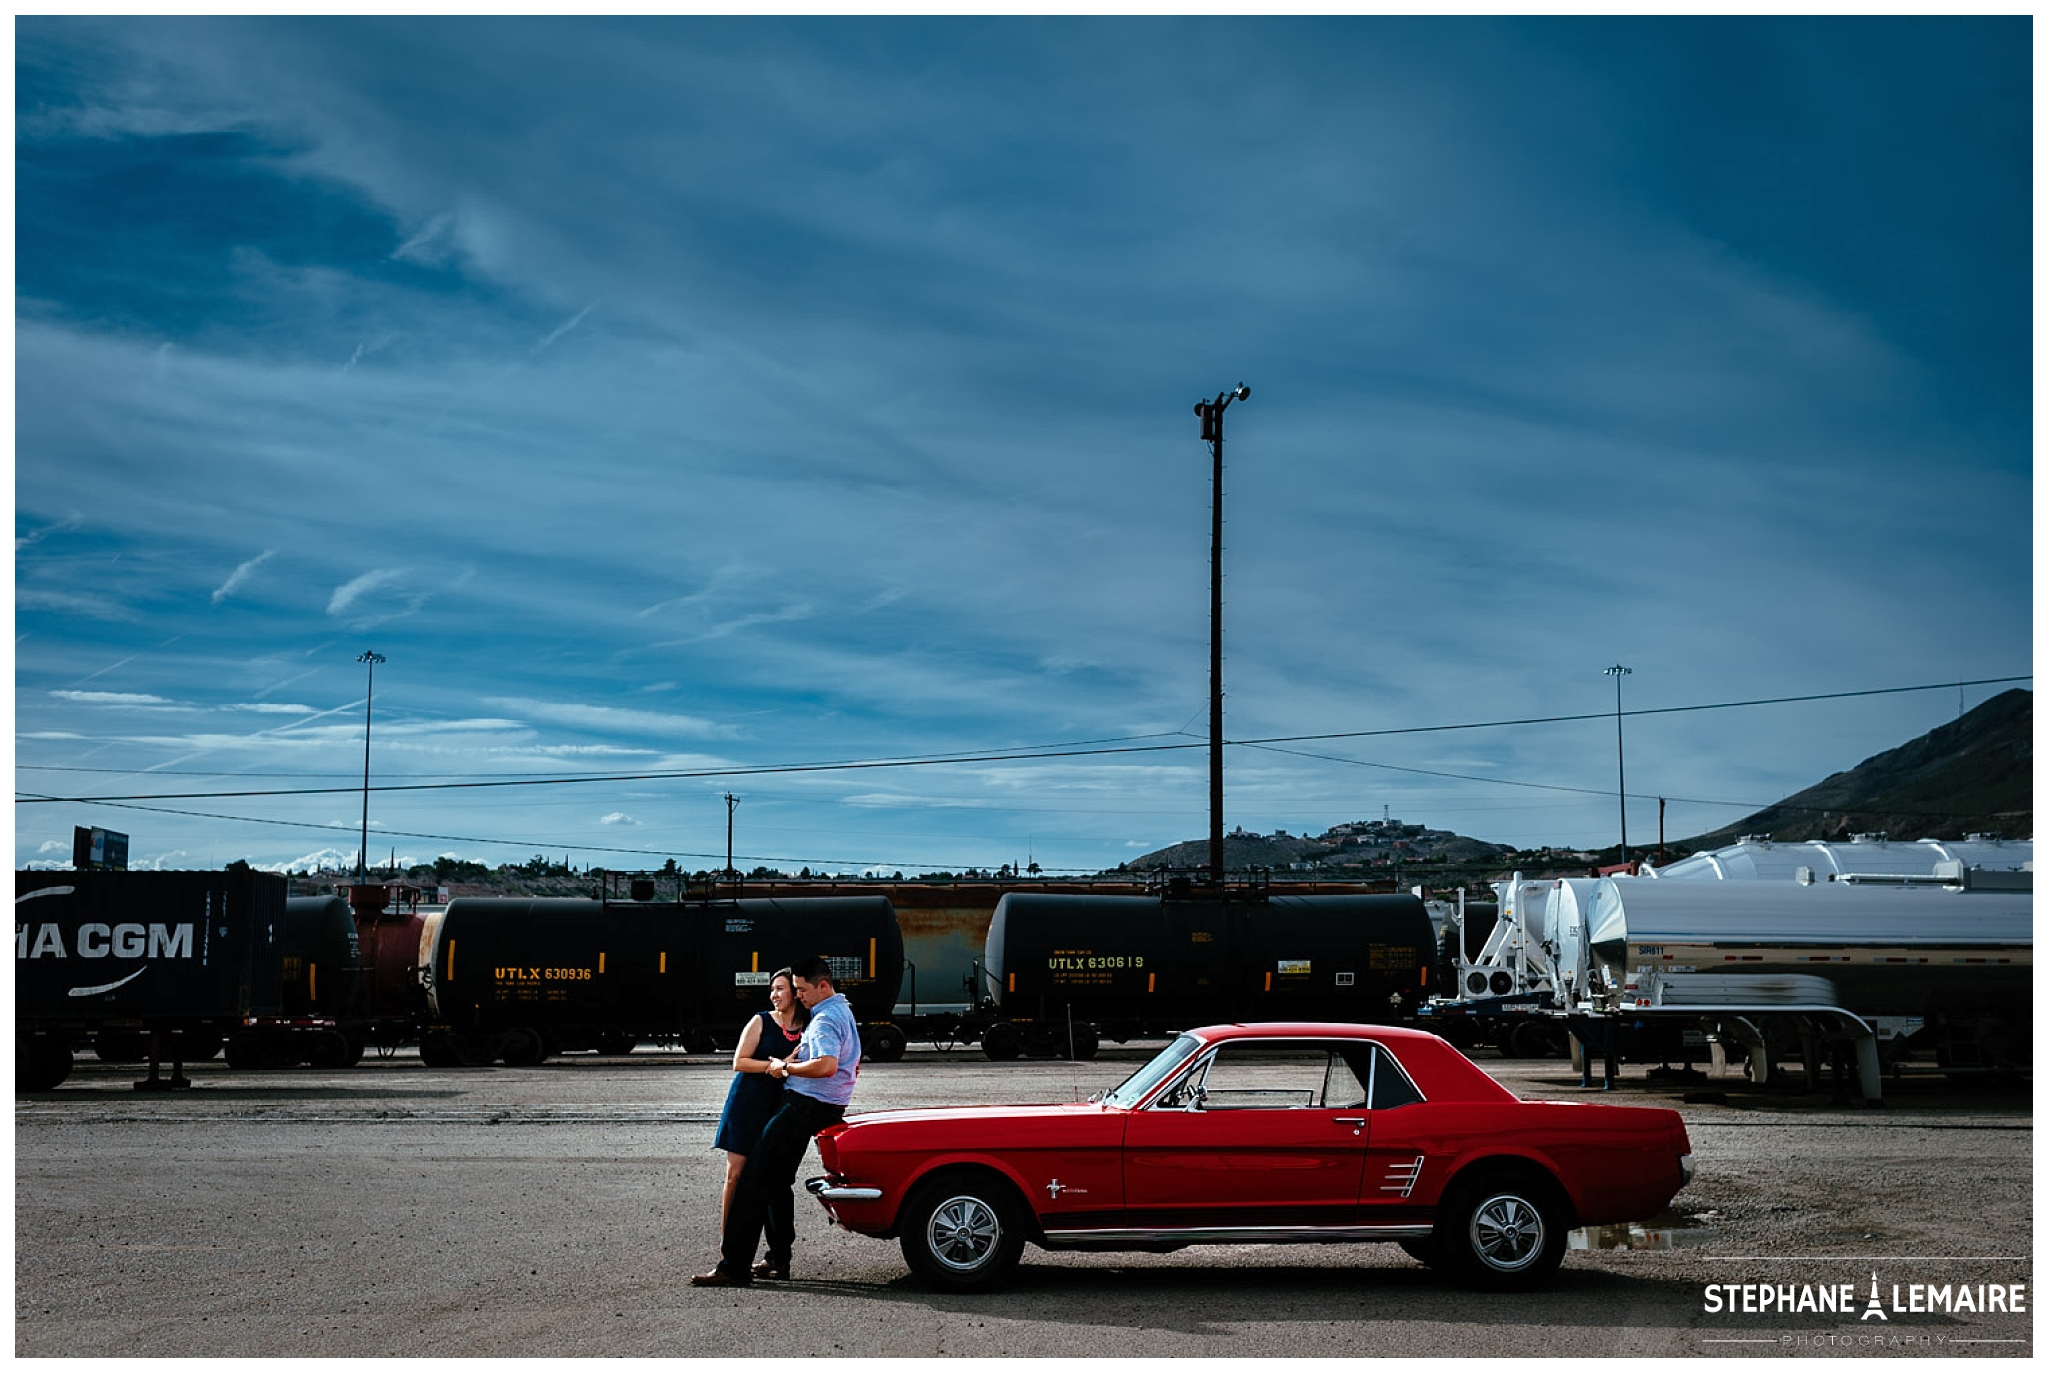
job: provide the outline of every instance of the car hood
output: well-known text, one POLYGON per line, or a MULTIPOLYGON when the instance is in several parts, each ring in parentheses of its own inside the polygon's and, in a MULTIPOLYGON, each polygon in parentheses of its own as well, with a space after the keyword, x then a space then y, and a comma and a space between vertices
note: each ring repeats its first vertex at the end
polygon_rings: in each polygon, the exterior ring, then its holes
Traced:
POLYGON ((1099 1115, 1111 1109, 1097 1101, 1048 1104, 906 1108, 867 1112, 848 1117, 834 1132, 903 1126, 932 1126, 961 1125, 982 1122, 1018 1122, 1071 1118, 1077 1115, 1099 1115))

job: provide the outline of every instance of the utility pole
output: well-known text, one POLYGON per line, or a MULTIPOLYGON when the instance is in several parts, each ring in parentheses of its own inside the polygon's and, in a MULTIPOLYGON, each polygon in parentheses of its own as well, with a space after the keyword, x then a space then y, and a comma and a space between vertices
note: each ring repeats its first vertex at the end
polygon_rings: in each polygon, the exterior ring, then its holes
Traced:
POLYGON ((727 792, 724 797, 727 809, 727 859, 726 874, 728 881, 737 880, 733 862, 733 813, 740 799, 727 792))
POLYGON ((1622 716, 1621 679, 1633 671, 1628 667, 1617 664, 1604 669, 1604 674, 1615 677, 1616 698, 1617 761, 1621 835, 1621 860, 1625 865, 1628 861, 1628 843, 1626 829, 1626 807, 1625 772, 1622 737, 1622 716))
POLYGON ((1202 421, 1202 438, 1211 444, 1213 461, 1210 691, 1210 817, 1209 864, 1211 885, 1219 899, 1223 893, 1225 878, 1223 827, 1223 747, 1222 636, 1223 416, 1231 401, 1248 399, 1249 387, 1241 383, 1234 390, 1221 391, 1213 401, 1198 401, 1193 408, 1202 421))
POLYGON ((369 797, 371 718, 375 666, 386 661, 383 656, 372 651, 366 651, 355 660, 368 665, 368 683, 366 689, 365 716, 365 741, 362 828, 357 867, 356 879, 359 884, 365 881, 367 854, 367 825, 369 797))

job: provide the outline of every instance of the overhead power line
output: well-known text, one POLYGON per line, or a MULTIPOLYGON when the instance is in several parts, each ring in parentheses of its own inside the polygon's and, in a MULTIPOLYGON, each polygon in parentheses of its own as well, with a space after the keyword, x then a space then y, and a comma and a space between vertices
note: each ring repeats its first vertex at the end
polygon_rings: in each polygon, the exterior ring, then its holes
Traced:
MULTIPOLYGON (((368 789, 375 792, 440 791, 742 777, 1049 760, 1191 750, 1208 746, 1202 742, 1153 744, 1126 743, 1103 747, 1083 745, 794 764, 744 766, 631 773, 584 774, 541 778, 499 778, 451 782, 382 784, 368 789)), ((1227 741, 1232 745, 1249 747, 1613 719, 1615 712, 1591 713, 1414 727, 1265 737, 1227 741)), ((1853 698, 2030 681, 2030 675, 1898 687, 1623 711, 1624 717, 1682 713, 1853 698)), ((17 804, 80 803, 111 804, 136 801, 246 798, 360 793, 360 787, 330 787, 172 793, 60 796, 17 791, 17 804)), ((1138 739, 1165 736, 1123 736, 1138 739)))
MULTIPOLYGON (((558 839, 543 841, 440 834, 379 828, 375 832, 380 836, 534 849, 537 853, 555 849, 581 853, 615 853, 633 856, 726 859, 722 853, 564 843, 558 839)), ((732 860, 763 864, 825 865, 839 868, 985 870, 990 866, 984 863, 893 862, 885 860, 853 860, 734 854, 732 860)), ((105 802, 114 808, 245 823, 304 829, 354 837, 355 831, 350 826, 222 814, 118 802, 105 802)), ((1082 874, 1097 872, 1092 868, 1054 868, 1041 865, 1040 872, 1082 874)))

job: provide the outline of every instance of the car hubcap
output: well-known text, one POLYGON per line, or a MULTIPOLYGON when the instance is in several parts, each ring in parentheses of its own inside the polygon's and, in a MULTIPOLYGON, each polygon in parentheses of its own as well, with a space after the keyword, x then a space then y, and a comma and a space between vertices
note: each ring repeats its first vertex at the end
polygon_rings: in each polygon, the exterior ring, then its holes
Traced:
POLYGON ((934 1211, 927 1225, 928 1246, 934 1257, 949 1268, 965 1272, 980 1267, 994 1252, 1001 1235, 1000 1222, 992 1209, 981 1197, 961 1196, 944 1201, 934 1211))
POLYGON ((1520 1196, 1505 1194, 1488 1199, 1475 1209, 1470 1227, 1470 1237, 1474 1253, 1485 1264, 1499 1271, 1516 1271, 1535 1261, 1544 1248, 1545 1230, 1543 1219, 1534 1206, 1520 1196))

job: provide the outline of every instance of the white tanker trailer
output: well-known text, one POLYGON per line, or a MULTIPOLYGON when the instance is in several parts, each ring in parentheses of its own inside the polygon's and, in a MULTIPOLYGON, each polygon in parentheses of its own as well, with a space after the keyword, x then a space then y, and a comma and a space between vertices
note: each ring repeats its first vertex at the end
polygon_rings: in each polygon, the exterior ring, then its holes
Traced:
POLYGON ((1861 834, 1846 842, 1828 841, 1779 842, 1752 836, 1723 848, 1697 853, 1660 867, 1644 864, 1641 876, 1661 880, 1722 880, 1891 881, 1940 883, 1948 872, 1962 870, 1978 875, 2032 871, 2032 840, 2008 840, 1977 834, 1965 840, 1893 842, 1881 834, 1861 834))
POLYGON ((1559 882, 1545 914, 1560 1002, 1582 1043, 1597 1040, 1605 1022, 1671 1017, 1689 1020, 1748 1052, 1753 1077, 1767 1077, 1773 1060, 1796 1050, 1813 1070, 1822 1045, 1853 1044, 1865 1096, 1878 1096, 1880 1064, 1928 1048, 1943 1069, 2019 1069, 2031 1066, 2031 890, 1974 889, 1951 868, 1947 885, 1834 882, 1662 882, 1632 878, 1559 882))

